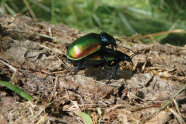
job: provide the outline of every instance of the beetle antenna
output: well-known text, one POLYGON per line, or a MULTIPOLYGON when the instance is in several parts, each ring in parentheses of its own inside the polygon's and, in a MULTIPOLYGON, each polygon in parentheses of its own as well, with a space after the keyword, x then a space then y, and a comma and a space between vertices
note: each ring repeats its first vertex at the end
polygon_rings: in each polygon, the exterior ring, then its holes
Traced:
POLYGON ((138 54, 135 53, 131 55, 130 58, 131 59, 136 55, 138 54))
POLYGON ((130 58, 131 59, 130 64, 133 66, 134 65, 132 61, 132 58, 136 55, 138 55, 134 53, 134 54, 131 55, 130 58))
MULTIPOLYGON (((126 47, 121 47, 124 48, 130 51, 131 51, 135 54, 136 53, 132 50, 126 47)), ((118 46, 120 47, 122 46, 118 46)))
POLYGON ((130 57, 131 59, 136 55, 138 55, 134 53, 134 55, 133 53, 130 57))
MULTIPOLYGON (((134 54, 136 53, 132 50, 126 47, 118 46, 121 47, 133 52, 134 54)), ((121 40, 117 39, 116 40, 116 41, 120 41, 121 43, 121 40)))
MULTIPOLYGON (((124 48, 130 51, 131 51, 135 54, 136 53, 132 50, 126 47, 121 47, 124 48)), ((121 40, 117 39, 115 40, 121 42, 121 40)), ((120 47, 122 46, 118 46, 120 47)))

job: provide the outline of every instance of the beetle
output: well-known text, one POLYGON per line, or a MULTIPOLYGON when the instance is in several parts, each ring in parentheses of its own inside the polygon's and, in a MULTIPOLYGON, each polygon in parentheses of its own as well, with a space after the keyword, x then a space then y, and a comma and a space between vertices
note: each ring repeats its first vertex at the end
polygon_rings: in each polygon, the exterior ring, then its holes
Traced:
MULTIPOLYGON (((126 61, 130 63, 132 66, 133 64, 132 59, 136 54, 134 53, 133 55, 129 56, 126 54, 120 51, 113 51, 113 50, 109 48, 105 48, 104 51, 97 51, 96 53, 92 54, 91 55, 86 57, 84 60, 83 64, 79 64, 79 61, 72 61, 73 65, 75 66, 76 70, 81 70, 87 68, 93 68, 106 65, 111 66, 109 67, 115 66, 115 77, 119 66, 119 63, 122 61, 126 61), (107 59, 106 61, 102 56, 106 57, 107 59)), ((112 73, 112 75, 111 78, 113 75, 112 73)))
MULTIPOLYGON (((110 35, 105 32, 101 32, 100 34, 92 33, 90 33, 75 40, 72 44, 66 46, 68 51, 66 56, 68 61, 77 61, 77 59, 79 63, 82 63, 84 59, 85 58, 90 55, 98 51, 103 52, 106 46, 111 45, 112 50, 116 49, 116 42, 114 38, 110 35), (79 61, 80 60, 82 61, 79 61)), ((107 60, 103 55, 103 57, 107 62, 107 60)))

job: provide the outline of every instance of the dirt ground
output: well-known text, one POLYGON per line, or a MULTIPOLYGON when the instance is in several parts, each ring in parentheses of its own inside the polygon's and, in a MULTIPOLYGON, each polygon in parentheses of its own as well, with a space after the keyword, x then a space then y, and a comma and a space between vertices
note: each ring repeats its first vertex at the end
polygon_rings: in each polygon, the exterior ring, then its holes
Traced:
MULTIPOLYGON (((110 83, 107 82, 109 76, 115 68, 106 67, 91 68, 79 71, 75 71, 70 63, 66 63, 66 51, 65 44, 70 43, 79 37, 85 35, 78 30, 69 28, 63 25, 56 26, 43 22, 35 22, 28 17, 22 16, 13 17, 11 16, 0 16, 0 80, 9 81, 14 72, 13 68, 17 70, 15 77, 10 81, 15 85, 21 88, 31 95, 35 99, 32 101, 27 101, 18 95, 3 86, 0 86, 0 123, 4 124, 9 123, 64 123, 72 124, 83 123, 83 120, 76 114, 79 110, 90 115, 94 124, 97 124, 100 118, 102 123, 106 124, 139 123, 157 124, 164 123, 183 123, 186 119, 186 93, 185 89, 186 81, 186 46, 182 47, 178 47, 167 44, 163 45, 158 43, 150 44, 142 44, 139 39, 139 36, 125 37, 120 38, 121 42, 117 42, 118 46, 123 46, 130 48, 138 54, 132 60, 135 66, 131 66, 126 62, 121 62, 116 78, 112 78, 110 83), (101 116, 96 110, 101 107, 101 116), (184 88, 183 92, 177 92, 182 88, 184 88), (71 68, 70 70, 66 68, 71 68)), ((120 47, 116 48, 130 56, 132 53, 120 47)))

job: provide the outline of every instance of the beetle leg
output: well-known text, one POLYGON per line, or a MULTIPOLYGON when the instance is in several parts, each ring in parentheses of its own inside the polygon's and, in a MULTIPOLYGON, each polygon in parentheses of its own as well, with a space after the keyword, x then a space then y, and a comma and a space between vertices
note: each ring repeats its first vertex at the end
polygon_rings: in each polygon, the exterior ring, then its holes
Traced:
POLYGON ((116 78, 116 74, 119 66, 119 63, 116 63, 115 72, 114 76, 115 75, 116 78))
POLYGON ((112 72, 111 77, 110 75, 107 83, 107 84, 111 82, 110 81, 114 74, 114 77, 116 77, 116 73, 118 69, 119 65, 118 63, 116 64, 114 65, 116 65, 115 68, 115 72, 112 72))
POLYGON ((70 59, 66 58, 66 62, 68 63, 72 62, 70 59))
POLYGON ((76 65, 75 70, 82 70, 86 68, 81 66, 82 67, 78 66, 77 66, 76 65))
POLYGON ((132 61, 131 60, 130 63, 133 67, 134 65, 132 61))
MULTIPOLYGON (((111 60, 110 63, 106 56, 103 56, 101 55, 104 60, 105 60, 108 65, 108 66, 112 66, 111 64, 111 60)), ((106 52, 112 52, 110 51, 106 50, 108 51, 106 52)))
POLYGON ((103 56, 103 57, 106 62, 106 63, 110 65, 110 63, 106 56, 103 56))
POLYGON ((75 68, 77 70, 81 70, 85 68, 85 67, 82 66, 84 61, 84 59, 77 61, 77 64, 75 68))
POLYGON ((106 84, 109 84, 111 79, 111 78, 110 76, 106 84))
MULTIPOLYGON (((112 43, 111 47, 114 51, 114 45, 112 43)), ((115 46, 115 48, 116 48, 116 47, 115 46)))
POLYGON ((116 76, 116 74, 119 66, 119 62, 117 58, 116 59, 113 64, 109 65, 112 66, 116 65, 115 66, 115 72, 112 73, 111 77, 113 77, 113 74, 115 78, 116 76))
POLYGON ((114 51, 114 47, 116 52, 117 51, 116 44, 114 43, 115 44, 111 44, 111 47, 114 51))
POLYGON ((67 51, 68 49, 70 45, 71 44, 65 44, 66 46, 67 51))

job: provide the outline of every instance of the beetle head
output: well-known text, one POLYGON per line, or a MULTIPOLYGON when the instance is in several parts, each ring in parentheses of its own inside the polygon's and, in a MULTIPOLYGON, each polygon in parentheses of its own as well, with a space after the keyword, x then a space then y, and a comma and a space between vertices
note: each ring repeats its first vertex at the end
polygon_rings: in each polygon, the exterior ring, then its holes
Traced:
POLYGON ((102 42, 106 45, 111 44, 113 48, 114 46, 116 49, 116 42, 114 38, 110 35, 105 32, 101 32, 100 34, 102 42))
POLYGON ((116 56, 116 58, 118 62, 125 61, 129 62, 132 66, 133 65, 132 58, 136 55, 134 54, 130 56, 129 56, 126 54, 119 51, 117 51, 116 56))

